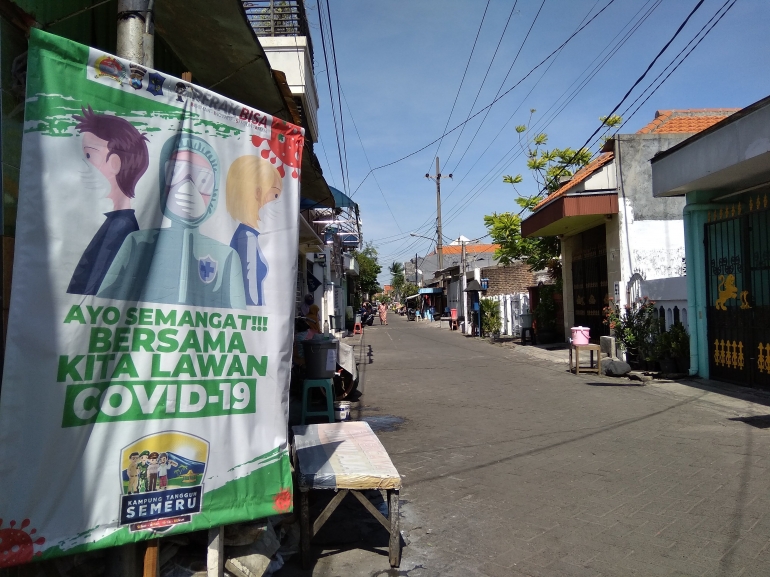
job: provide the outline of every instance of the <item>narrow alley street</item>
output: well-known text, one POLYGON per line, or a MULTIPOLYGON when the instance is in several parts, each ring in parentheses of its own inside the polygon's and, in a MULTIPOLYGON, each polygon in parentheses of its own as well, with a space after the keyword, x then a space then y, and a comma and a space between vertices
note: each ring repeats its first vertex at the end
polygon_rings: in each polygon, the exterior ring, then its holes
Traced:
POLYGON ((400 570, 388 570, 387 550, 313 551, 319 556, 312 575, 505 576, 532 575, 766 575, 770 551, 770 501, 768 467, 770 409, 764 396, 716 393, 704 385, 663 382, 640 384, 624 379, 567 374, 565 364, 532 356, 530 348, 504 348, 421 323, 394 316, 388 326, 368 327, 358 346, 364 390, 361 415, 372 424, 404 480, 402 495, 402 528, 407 541, 400 570))

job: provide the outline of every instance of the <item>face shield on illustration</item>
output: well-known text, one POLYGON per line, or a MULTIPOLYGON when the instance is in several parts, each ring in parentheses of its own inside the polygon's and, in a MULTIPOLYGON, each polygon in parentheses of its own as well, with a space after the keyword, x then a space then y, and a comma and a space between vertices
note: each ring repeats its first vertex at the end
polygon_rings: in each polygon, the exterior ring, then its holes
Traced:
POLYGON ((166 206, 168 210, 185 220, 195 220, 203 216, 210 204, 215 183, 215 176, 212 166, 204 156, 189 150, 184 150, 175 153, 165 164, 165 180, 168 191, 166 206))

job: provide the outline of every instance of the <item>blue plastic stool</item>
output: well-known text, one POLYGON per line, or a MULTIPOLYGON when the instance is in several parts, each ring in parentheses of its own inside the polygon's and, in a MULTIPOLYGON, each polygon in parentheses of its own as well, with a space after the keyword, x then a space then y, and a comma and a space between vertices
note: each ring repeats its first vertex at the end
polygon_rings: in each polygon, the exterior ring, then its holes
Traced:
POLYGON ((305 379, 303 385, 302 410, 301 425, 306 425, 306 417, 327 417, 330 423, 335 422, 333 403, 334 396, 333 389, 332 379, 305 379), (327 409, 323 411, 312 411, 308 410, 309 390, 313 388, 321 388, 325 390, 326 394, 326 399, 327 409))

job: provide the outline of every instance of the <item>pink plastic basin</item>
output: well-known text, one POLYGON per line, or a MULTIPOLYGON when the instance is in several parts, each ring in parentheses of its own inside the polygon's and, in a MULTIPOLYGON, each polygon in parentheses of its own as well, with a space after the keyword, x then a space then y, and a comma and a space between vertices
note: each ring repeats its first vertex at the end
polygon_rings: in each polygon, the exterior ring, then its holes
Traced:
POLYGON ((590 328, 586 327, 578 326, 580 327, 571 327, 572 337, 572 344, 577 345, 582 345, 589 344, 590 328))

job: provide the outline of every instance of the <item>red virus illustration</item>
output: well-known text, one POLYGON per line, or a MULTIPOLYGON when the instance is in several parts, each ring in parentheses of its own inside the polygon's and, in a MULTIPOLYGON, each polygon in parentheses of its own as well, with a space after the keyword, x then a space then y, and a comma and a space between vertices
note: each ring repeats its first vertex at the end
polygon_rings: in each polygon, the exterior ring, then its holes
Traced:
POLYGON ((45 538, 41 537, 33 540, 33 535, 37 532, 34 528, 28 531, 24 531, 30 524, 30 519, 24 519, 21 524, 20 528, 16 528, 16 521, 12 520, 9 527, 3 528, 3 520, 0 518, 0 567, 7 567, 31 562, 34 556, 41 556, 41 552, 34 553, 34 545, 41 545, 45 542, 45 538))
POLYGON ((301 164, 301 155, 304 139, 299 128, 279 119, 274 119, 269 140, 258 136, 252 136, 252 144, 259 149, 262 157, 275 165, 282 178, 286 175, 286 167, 290 167, 292 178, 298 178, 301 164))
POLYGON ((291 509, 293 497, 291 491, 287 489, 282 489, 279 493, 275 495, 273 507, 279 513, 283 513, 287 512, 291 509))

